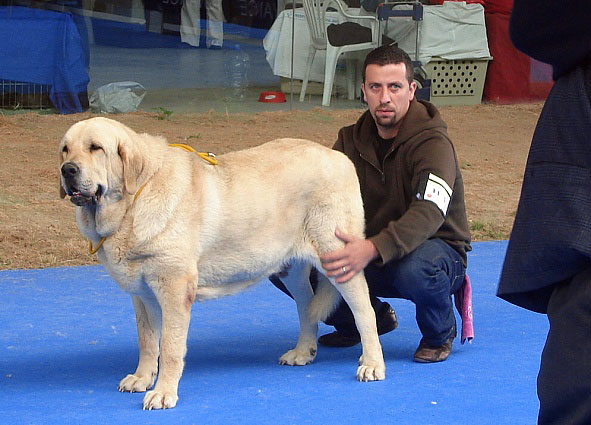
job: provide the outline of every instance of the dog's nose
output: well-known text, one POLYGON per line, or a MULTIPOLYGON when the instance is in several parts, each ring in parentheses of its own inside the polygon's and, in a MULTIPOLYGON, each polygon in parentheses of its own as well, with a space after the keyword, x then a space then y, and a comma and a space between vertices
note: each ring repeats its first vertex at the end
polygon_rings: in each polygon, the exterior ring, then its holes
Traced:
POLYGON ((78 166, 74 163, 70 162, 67 162, 62 165, 61 170, 62 175, 66 178, 70 178, 76 176, 79 172, 80 171, 78 166))

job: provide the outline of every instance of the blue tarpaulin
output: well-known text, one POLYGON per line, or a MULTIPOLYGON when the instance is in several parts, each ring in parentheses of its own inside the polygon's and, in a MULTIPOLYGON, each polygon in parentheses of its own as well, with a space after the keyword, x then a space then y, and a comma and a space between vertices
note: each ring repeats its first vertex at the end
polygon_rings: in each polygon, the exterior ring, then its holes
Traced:
MULTIPOLYGON (((305 367, 280 366, 277 359, 296 343, 299 328, 295 303, 266 281, 235 296, 194 304, 184 372, 180 382, 178 407, 164 412, 142 411, 143 393, 119 393, 116 386, 125 375, 134 371, 138 358, 137 333, 132 302, 101 266, 69 267, 38 270, 0 270, 0 424, 12 425, 115 424, 169 425, 202 424, 215 425, 250 424, 263 425, 290 424, 357 425, 361 424, 432 425, 535 425, 539 404, 535 394, 540 355, 548 329, 546 316, 518 308, 494 296, 507 245, 506 241, 474 243, 468 259, 473 291, 475 338, 472 344, 461 345, 456 339, 450 359, 442 363, 422 364, 411 360, 421 336, 415 320, 414 304, 406 300, 388 299, 399 317, 399 328, 380 337, 387 369, 386 381, 359 384, 354 377, 361 346, 337 349, 319 346, 317 360, 305 367)), ((321 335, 334 329, 320 324, 321 335)))
POLYGON ((63 114, 81 112, 87 107, 81 102, 87 95, 89 55, 86 34, 81 35, 72 14, 20 7, 0 7, 0 79, 37 84, 46 84, 50 86, 49 97, 55 108, 63 114))

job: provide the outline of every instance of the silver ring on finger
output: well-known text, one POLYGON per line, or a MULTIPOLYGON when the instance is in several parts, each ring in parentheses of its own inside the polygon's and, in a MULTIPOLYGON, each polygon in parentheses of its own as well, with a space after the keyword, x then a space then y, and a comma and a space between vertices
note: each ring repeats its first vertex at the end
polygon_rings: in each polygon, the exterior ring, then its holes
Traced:
POLYGON ((346 274, 347 273, 347 269, 346 266, 343 266, 342 269, 343 274, 346 274))

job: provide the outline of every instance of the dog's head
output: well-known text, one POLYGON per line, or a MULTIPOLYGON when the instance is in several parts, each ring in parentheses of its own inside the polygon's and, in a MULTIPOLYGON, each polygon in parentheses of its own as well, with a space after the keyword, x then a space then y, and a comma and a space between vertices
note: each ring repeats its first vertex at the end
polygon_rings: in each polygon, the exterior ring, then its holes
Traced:
POLYGON ((137 141, 139 136, 130 129, 117 121, 105 118, 93 118, 74 124, 66 133, 59 144, 60 172, 60 195, 63 199, 67 194, 76 206, 86 206, 99 204, 106 195, 125 192, 132 194, 138 189, 138 180, 143 168, 142 156, 137 141))

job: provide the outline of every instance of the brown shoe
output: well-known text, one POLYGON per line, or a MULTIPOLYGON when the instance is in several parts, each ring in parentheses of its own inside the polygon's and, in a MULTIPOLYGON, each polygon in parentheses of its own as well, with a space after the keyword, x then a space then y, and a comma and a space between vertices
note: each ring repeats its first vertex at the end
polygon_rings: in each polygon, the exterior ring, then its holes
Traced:
MULTIPOLYGON (((336 331, 331 333, 323 335, 318 338, 318 343, 321 345, 331 347, 351 347, 360 343, 361 339, 359 333, 349 334, 344 334, 338 331, 336 331)), ((396 313, 389 304, 385 303, 387 305, 381 311, 377 318, 376 316, 378 335, 381 335, 389 332, 397 328, 398 324, 396 313)))
POLYGON ((421 363, 428 363, 441 362, 446 360, 449 356, 451 352, 453 342, 455 335, 446 340, 444 344, 438 347, 434 347, 429 344, 423 339, 421 339, 420 343, 414 355, 414 361, 421 363))

